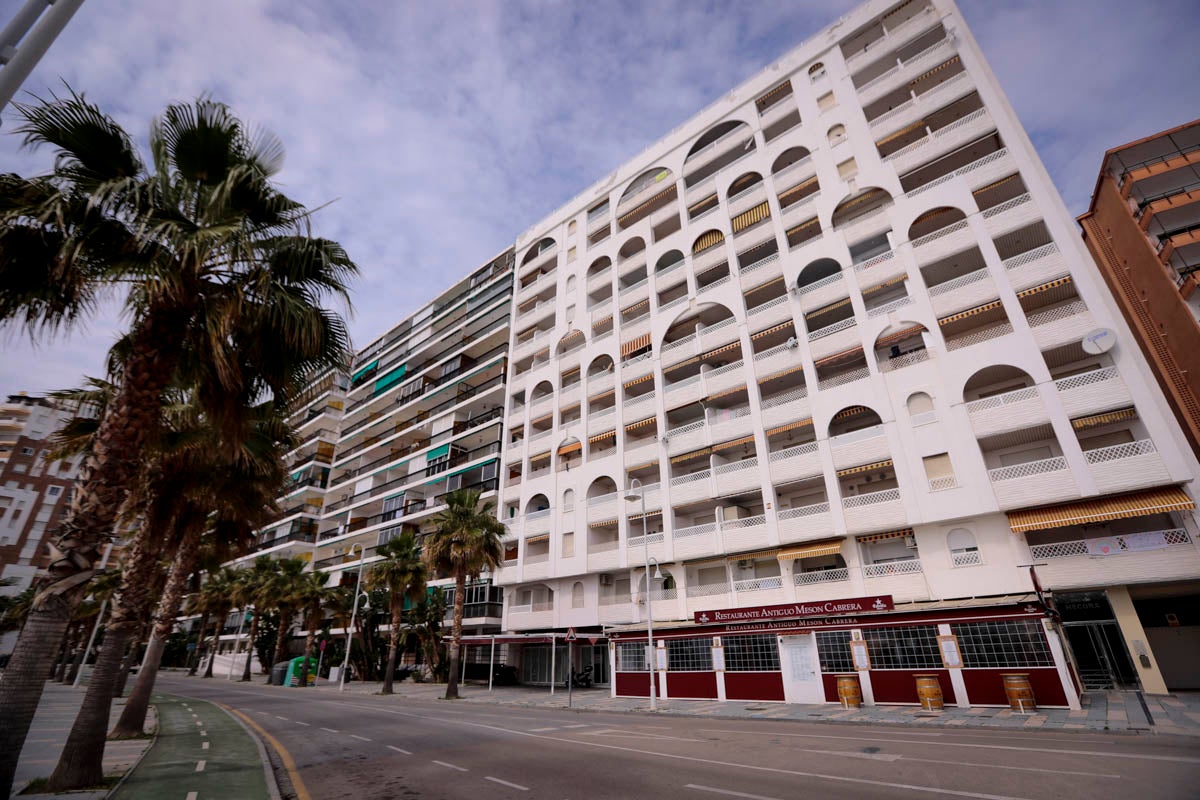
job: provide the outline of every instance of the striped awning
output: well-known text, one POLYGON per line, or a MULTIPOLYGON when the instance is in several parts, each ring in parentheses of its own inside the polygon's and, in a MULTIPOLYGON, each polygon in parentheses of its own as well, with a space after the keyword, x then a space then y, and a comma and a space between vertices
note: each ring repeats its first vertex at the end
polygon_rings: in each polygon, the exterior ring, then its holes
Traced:
POLYGON ((862 290, 864 295, 869 295, 879 291, 896 285, 902 283, 908 279, 907 274, 902 274, 888 280, 862 290))
POLYGON ((781 549, 776 556, 779 561, 787 561, 795 559, 840 554, 844 538, 839 537, 833 539, 823 540, 796 547, 781 549))
POLYGON ((803 314, 806 320, 812 318, 817 317, 825 313, 845 306, 851 303, 850 297, 846 297, 803 314))
POLYGON ((656 421, 656 416, 650 416, 650 417, 625 425, 625 430, 628 431, 644 427, 648 425, 653 425, 656 421))
POLYGON ((632 466, 626 467, 626 471, 629 473, 633 473, 651 467, 656 467, 660 464, 657 459, 632 466))
POLYGON ((1126 408, 1071 420, 1074 429, 1081 430, 1097 427, 1115 422, 1136 419, 1138 415, 1133 407, 1126 408))
POLYGON ((786 230, 786 234, 789 236, 797 232, 819 224, 819 218, 815 217, 805 222, 801 223, 786 230))
MULTIPOLYGON (((623 228, 627 227, 626 220, 642 212, 653 204, 669 196, 674 196, 677 191, 677 186, 673 184, 663 191, 658 193, 631 210, 621 215, 618 219, 618 224, 623 228)), ((668 171, 664 171, 664 175, 670 174, 668 171)))
POLYGON ((919 216, 911 223, 910 227, 947 214, 957 214, 962 218, 966 217, 960 209, 942 206, 925 212, 919 216))
POLYGON ((925 119, 920 119, 902 128, 894 133, 879 140, 875 143, 878 148, 907 134, 916 129, 925 127, 925 119))
POLYGON ((651 344, 651 334, 648 333, 621 344, 621 356, 625 356, 651 344))
MULTIPOLYGON (((614 387, 594 395, 589 395, 589 402, 595 401, 611 395, 615 394, 616 389, 614 387)), ((652 375, 648 377, 653 377, 652 375)))
POLYGON ((566 343, 572 342, 578 339, 585 338, 582 330, 574 329, 567 332, 559 341, 559 345, 566 343))
POLYGON ((592 527, 610 527, 618 525, 619 520, 615 517, 610 519, 606 519, 588 524, 592 527))
POLYGON ((769 437, 773 435, 802 428, 812 427, 814 421, 809 417, 782 425, 765 431, 765 434, 769 437))
POLYGON ((553 416, 554 411, 548 413, 530 421, 531 426, 544 421, 551 421, 553 416))
POLYGON ((770 335, 787 329, 792 329, 794 332, 793 322, 789 320, 789 321, 773 326, 758 332, 751 335, 751 340, 758 340, 770 335))
POLYGON ((582 442, 578 441, 574 441, 563 445, 558 448, 558 455, 560 456, 568 455, 582 450, 582 442))
POLYGON ((901 341, 926 331, 924 326, 918 324, 881 337, 876 341, 875 346, 880 347, 889 345, 895 342, 901 341))
POLYGON ((623 383, 623 388, 627 389, 631 387, 644 382, 653 380, 654 377, 653 372, 644 376, 639 377, 623 383))
POLYGON ((798 365, 793 367, 758 378, 756 383, 760 384, 798 372, 803 372, 803 365, 798 365))
POLYGON ((712 445, 712 451, 728 449, 741 445, 748 444, 753 444, 755 438, 753 434, 725 442, 712 445))
POLYGON ((779 552, 779 548, 773 548, 773 549, 757 551, 727 556, 725 560, 729 563, 733 563, 743 560, 754 560, 762 558, 775 558, 779 552))
POLYGON ((862 357, 863 351, 863 347, 860 345, 831 355, 814 362, 814 366, 819 367, 829 366, 862 357))
POLYGON ((779 195, 781 206, 785 205, 783 201, 793 195, 802 193, 803 191, 817 183, 818 179, 816 175, 790 188, 779 195))
POLYGON ((1015 173, 973 191, 972 193, 974 196, 978 196, 988 191, 999 187, 1010 182, 1018 179, 1019 175, 1015 173))
POLYGON ((1017 297, 1022 299, 1060 286, 1072 283, 1072 278, 1069 274, 1043 284, 1026 289, 1017 293, 1017 297))
POLYGON ((883 461, 870 463, 837 471, 837 477, 843 477, 861 473, 889 468, 893 466, 893 461, 889 459, 883 461))
POLYGON ((967 310, 938 319, 938 323, 940 327, 944 327, 949 324, 964 319, 989 311, 1001 308, 1002 304, 1000 300, 996 300, 967 310))
POLYGON ((859 536, 855 539, 860 543, 868 543, 893 539, 900 538, 913 535, 913 530, 909 528, 859 536))
POLYGON ((714 191, 714 193, 706 197, 694 204, 688 207, 689 216, 692 216, 692 212, 696 209, 712 201, 717 201, 717 195, 714 191))
POLYGON ((1046 507, 1008 512, 1007 516, 1013 533, 1020 533, 1032 530, 1049 529, 1135 517, 1164 512, 1190 510, 1196 505, 1181 487, 1173 486, 1117 496, 1113 496, 1046 507))
POLYGON ((713 452, 711 447, 705 447, 678 456, 672 457, 670 462, 673 464, 682 462, 709 455, 713 452))
POLYGON ((544 542, 548 542, 550 538, 550 534, 541 534, 543 535, 532 536, 524 539, 525 544, 530 545, 544 542))
POLYGON ((639 310, 641 308, 649 306, 649 300, 648 298, 627 307, 621 309, 622 316, 631 312, 639 310))
MULTIPOLYGON (((581 368, 579 366, 575 366, 566 370, 561 373, 561 379, 564 384, 567 382, 567 379, 578 374, 581 368)), ((564 385, 564 389, 571 388, 564 385)))
POLYGON ((602 327, 604 324, 612 322, 614 315, 610 314, 598 320, 597 320, 592 323, 593 330, 602 327))
POLYGON ((744 383, 725 390, 707 395, 707 399, 711 400, 742 392, 746 390, 746 386, 744 383))
MULTIPOLYGON (((857 196, 845 201, 838 206, 837 211, 841 212, 857 206, 874 199, 885 197, 891 200, 891 194, 880 188, 871 188, 864 191, 857 196)), ((853 221, 851 220, 843 220, 843 223, 853 221)))
POLYGON ((732 232, 736 233, 770 217, 770 209, 768 201, 764 201, 746 211, 739 214, 731 219, 730 223, 732 232))
POLYGON ((792 91, 792 86, 789 79, 777 85, 760 96, 756 100, 756 105, 760 110, 773 104, 774 99, 792 91))
POLYGON ((844 408, 833 416, 830 421, 834 422, 870 413, 874 413, 872 409, 859 405, 844 408))
POLYGON ((700 358, 706 358, 730 351, 739 348, 741 343, 738 339, 733 342, 728 344, 706 352, 701 355, 700 358))
POLYGON ((697 254, 724 241, 724 234, 718 230, 710 230, 697 239, 693 247, 693 254, 697 254))
POLYGON ((943 63, 938 65, 919 76, 909 81, 908 84, 910 87, 915 85, 922 80, 959 62, 961 57, 955 55, 943 63))
POLYGON ((649 518, 660 517, 663 513, 661 509, 657 510, 647 511, 644 515, 639 513, 637 514, 631 514, 626 518, 630 521, 640 520, 644 518, 649 518))
POLYGON ((588 438, 588 443, 594 443, 599 442, 609 438, 615 438, 616 433, 615 429, 588 438))
POLYGON ((530 462, 531 464, 545 460, 549 460, 551 457, 551 453, 548 451, 530 457, 530 462))

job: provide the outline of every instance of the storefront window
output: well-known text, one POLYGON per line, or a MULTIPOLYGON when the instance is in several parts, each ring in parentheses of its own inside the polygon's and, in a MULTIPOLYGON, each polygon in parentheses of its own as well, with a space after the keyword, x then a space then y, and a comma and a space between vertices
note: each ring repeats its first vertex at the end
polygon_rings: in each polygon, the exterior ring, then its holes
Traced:
POLYGON ((616 644, 617 672, 644 672, 648 671, 645 655, 646 644, 639 642, 620 642, 616 644))
POLYGON ((723 639, 726 672, 756 672, 777 671, 781 670, 777 641, 774 635, 754 635, 728 636, 723 639))
POLYGON ((852 637, 849 630, 841 631, 824 631, 815 633, 821 670, 826 673, 850 672, 854 671, 849 644, 852 637))
POLYGON ((997 621, 966 623, 952 626, 952 632, 957 636, 965 667, 986 667, 1003 668, 1049 666, 1054 666, 1039 620, 1003 620, 997 621))
POLYGON ((712 671, 712 639, 708 637, 702 638, 670 639, 666 642, 668 671, 712 671))
POLYGON ((862 633, 868 644, 872 669, 937 669, 943 666, 937 642, 937 626, 921 626, 882 628, 868 628, 862 633))

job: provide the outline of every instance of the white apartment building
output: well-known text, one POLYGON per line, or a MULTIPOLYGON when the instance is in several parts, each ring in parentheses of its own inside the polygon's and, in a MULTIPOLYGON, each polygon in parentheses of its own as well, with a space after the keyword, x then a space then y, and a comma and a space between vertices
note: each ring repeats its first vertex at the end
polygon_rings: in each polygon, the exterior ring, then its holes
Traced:
MULTIPOLYGON (((834 676, 855 672, 868 702, 916 702, 913 674, 937 673, 948 702, 1004 703, 1001 675, 1019 668, 1043 704, 1076 706, 1080 689, 1135 685, 1154 693, 1198 684, 1186 657, 1200 629, 1152 622, 1168 601, 1200 594, 1200 562, 1191 485, 1198 467, 1060 198, 958 9, 948 0, 872 0, 809 39, 524 233, 518 240, 500 499, 508 534, 502 570, 507 657, 529 684, 565 680, 568 658, 561 634, 573 627, 581 638, 568 657, 618 694, 681 697, 835 701, 834 676), (850 616, 773 608, 865 597, 886 610, 850 616), (762 610, 736 625, 707 624, 718 609, 762 610), (1063 616, 1060 626, 1034 589, 1029 564, 1063 616), (655 619, 654 679, 645 649, 647 613, 655 619), (962 657, 958 668, 938 646, 952 637, 962 657), (848 643, 866 641, 870 665, 853 658, 848 643), (786 666, 813 663, 808 676, 786 666)), ((375 532, 378 498, 360 507, 375 532)), ((362 433, 344 426, 342 446, 362 433)))

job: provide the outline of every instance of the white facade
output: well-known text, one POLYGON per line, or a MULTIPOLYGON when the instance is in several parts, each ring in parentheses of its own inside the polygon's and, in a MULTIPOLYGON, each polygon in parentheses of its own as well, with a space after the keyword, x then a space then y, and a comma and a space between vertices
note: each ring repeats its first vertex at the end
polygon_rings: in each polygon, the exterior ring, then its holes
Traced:
POLYGON ((1020 593, 1031 589, 1025 565, 1040 560, 1054 589, 1200 577, 1200 553, 1191 512, 1140 515, 1098 528, 1013 533, 1005 512, 1189 483, 1198 469, 1070 217, 958 10, 946 0, 865 3, 706 109, 519 237, 500 492, 510 554, 495 580, 506 587, 504 629, 518 632, 643 621, 645 548, 669 580, 652 584, 654 619, 686 619, 700 609, 887 594, 899 602, 1020 593), (1137 533, 1148 548, 1097 558, 1086 540, 1137 533), (642 538, 641 506, 623 498, 635 478, 645 489, 648 537, 642 538), (1101 328, 1106 352, 1089 356, 1080 340, 1101 328))

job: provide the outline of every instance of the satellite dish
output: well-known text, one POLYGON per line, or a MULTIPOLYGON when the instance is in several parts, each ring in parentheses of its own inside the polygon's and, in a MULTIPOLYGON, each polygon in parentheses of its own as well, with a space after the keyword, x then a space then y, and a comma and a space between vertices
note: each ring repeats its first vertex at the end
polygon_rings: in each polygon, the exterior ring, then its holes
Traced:
POLYGON ((1116 345, 1116 334, 1109 328, 1099 328, 1091 331, 1085 335, 1081 341, 1081 346, 1085 353, 1092 355, 1097 355, 1109 352, 1116 345))

